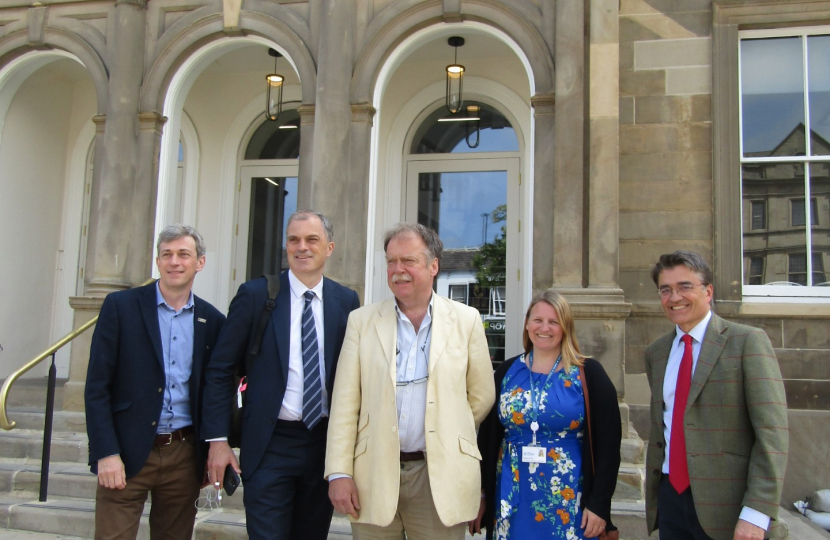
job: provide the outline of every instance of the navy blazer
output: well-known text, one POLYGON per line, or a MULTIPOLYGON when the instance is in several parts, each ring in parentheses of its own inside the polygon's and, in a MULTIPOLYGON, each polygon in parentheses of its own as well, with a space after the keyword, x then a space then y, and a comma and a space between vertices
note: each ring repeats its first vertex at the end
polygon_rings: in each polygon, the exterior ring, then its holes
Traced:
MULTIPOLYGON (((142 287, 111 293, 104 300, 92 339, 85 391, 86 422, 89 441, 89 464, 93 473, 97 473, 97 460, 120 453, 127 478, 135 476, 145 464, 154 443, 162 408, 165 373, 155 283, 142 287)), ((197 433, 199 428, 204 371, 226 317, 210 304, 194 295, 194 327, 192 369, 189 388, 191 417, 197 433)), ((207 454, 205 445, 197 443, 197 478, 202 481, 207 454)))
MULTIPOLYGON (((291 292, 287 272, 280 275, 280 288, 274 308, 264 332, 259 353, 253 361, 248 380, 245 409, 243 414, 240 464, 244 480, 256 471, 273 432, 286 390, 289 358, 291 292)), ((251 348, 255 324, 262 314, 267 297, 267 280, 262 277, 242 284, 230 305, 228 318, 206 371, 206 389, 201 436, 203 440, 227 437, 230 430, 232 404, 236 397, 234 378, 238 366, 242 366, 251 348)), ((332 393, 337 361, 344 337, 349 314, 360 305, 358 295, 352 290, 324 277, 323 286, 323 301, 326 384, 329 397, 332 393)))

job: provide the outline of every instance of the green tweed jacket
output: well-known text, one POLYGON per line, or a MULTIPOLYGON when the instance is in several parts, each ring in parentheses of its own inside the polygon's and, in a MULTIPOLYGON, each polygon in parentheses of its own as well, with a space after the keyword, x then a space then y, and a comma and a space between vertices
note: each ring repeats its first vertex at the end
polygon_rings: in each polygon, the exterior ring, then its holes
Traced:
MULTIPOLYGON (((726 321, 714 313, 708 325, 693 376, 684 420, 690 481, 697 515, 705 532, 715 540, 731 540, 742 507, 746 506, 766 514, 776 521, 786 466, 789 440, 786 397, 778 363, 768 337, 763 330, 726 321)), ((657 501, 665 449, 663 417, 663 381, 672 342, 676 335, 674 330, 650 344, 645 353, 645 366, 652 393, 651 406, 651 429, 647 454, 646 503, 648 532, 659 527, 657 501)))

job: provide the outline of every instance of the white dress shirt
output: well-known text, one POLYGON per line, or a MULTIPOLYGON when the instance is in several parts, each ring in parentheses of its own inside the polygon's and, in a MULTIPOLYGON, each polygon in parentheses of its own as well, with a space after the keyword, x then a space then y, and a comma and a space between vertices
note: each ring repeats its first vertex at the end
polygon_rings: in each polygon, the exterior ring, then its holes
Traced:
POLYGON ((314 318, 318 343, 319 367, 322 386, 322 416, 329 416, 329 401, 325 382, 326 376, 324 357, 323 278, 311 289, 307 288, 289 269, 288 276, 290 291, 290 303, 289 354, 287 385, 278 418, 282 420, 297 421, 302 421, 304 381, 304 374, 302 352, 302 315, 305 304, 304 293, 310 289, 315 295, 311 302, 311 307, 314 318))
POLYGON ((395 305, 397 317, 396 360, 396 401, 400 447, 402 452, 425 451, 425 418, 431 330, 432 322, 431 315, 433 306, 431 298, 427 312, 417 332, 413 324, 399 308, 396 300, 395 305))
MULTIPOLYGON (((676 336, 672 343, 663 383, 663 398, 664 408, 663 413, 665 448, 665 453, 662 468, 662 473, 669 474, 669 460, 671 440, 672 420, 678 374, 685 347, 681 340, 686 333, 676 326, 676 336)), ((712 315, 710 310, 702 321, 688 332, 692 339, 692 377, 695 371, 702 344, 704 340, 707 327, 712 315)), ((764 529, 768 529, 770 517, 754 509, 744 506, 739 518, 764 529)))

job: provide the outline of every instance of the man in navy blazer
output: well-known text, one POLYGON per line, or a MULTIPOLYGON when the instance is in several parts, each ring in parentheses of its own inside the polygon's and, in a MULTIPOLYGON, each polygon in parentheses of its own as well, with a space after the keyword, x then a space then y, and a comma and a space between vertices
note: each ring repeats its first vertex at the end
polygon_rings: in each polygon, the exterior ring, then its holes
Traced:
POLYGON ((202 438, 210 442, 208 473, 210 481, 221 488, 225 468, 229 464, 242 474, 248 534, 251 539, 323 540, 327 537, 333 510, 328 497, 328 485, 323 476, 329 407, 337 361, 350 312, 359 307, 359 298, 355 292, 323 276, 324 265, 334 248, 332 225, 321 213, 306 210, 293 213, 287 223, 286 246, 289 270, 280 276, 280 290, 263 335, 259 352, 253 360, 247 379, 247 392, 242 424, 241 469, 227 441, 231 420, 231 403, 235 398, 234 375, 250 351, 254 332, 268 297, 266 278, 255 279, 242 285, 230 305, 228 319, 206 372, 207 384, 203 412, 202 438))
POLYGON ((226 317, 209 304, 191 293, 194 277, 205 265, 205 245, 199 233, 189 226, 173 225, 161 231, 157 245, 160 280, 147 286, 111 293, 104 300, 92 340, 85 392, 86 423, 89 440, 89 465, 99 479, 96 498, 96 539, 135 539, 148 493, 152 493, 150 524, 152 536, 190 540, 194 526, 196 512, 195 503, 203 480, 207 447, 198 441, 204 370, 226 317))

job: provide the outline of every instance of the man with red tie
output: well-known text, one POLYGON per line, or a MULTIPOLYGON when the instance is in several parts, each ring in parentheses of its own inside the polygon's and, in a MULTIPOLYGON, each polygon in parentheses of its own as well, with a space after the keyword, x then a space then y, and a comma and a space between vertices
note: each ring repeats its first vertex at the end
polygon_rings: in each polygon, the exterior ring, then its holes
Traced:
POLYGON ((776 520, 786 466, 788 442, 786 397, 777 360, 768 337, 762 330, 724 320, 712 312, 713 288, 712 270, 699 254, 687 250, 662 255, 651 271, 666 316, 677 328, 651 344, 645 352, 645 366, 651 389, 651 431, 647 456, 646 507, 649 533, 659 528, 661 540, 737 540, 762 539, 776 520))

